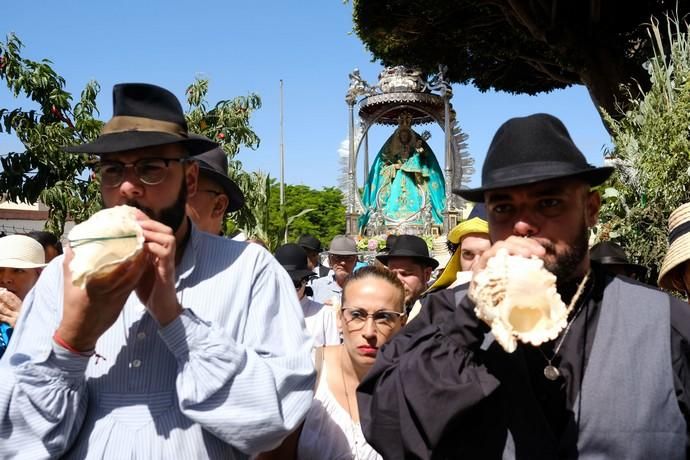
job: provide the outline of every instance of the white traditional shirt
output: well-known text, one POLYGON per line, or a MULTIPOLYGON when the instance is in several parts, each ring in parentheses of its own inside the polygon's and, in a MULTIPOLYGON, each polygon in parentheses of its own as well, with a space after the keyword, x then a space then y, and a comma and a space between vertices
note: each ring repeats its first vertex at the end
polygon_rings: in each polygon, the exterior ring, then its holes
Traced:
POLYGON ((244 459, 255 453, 270 450, 298 425, 312 402, 314 371, 311 355, 312 343, 303 330, 302 311, 287 273, 267 251, 257 245, 238 242, 204 233, 194 228, 176 273, 176 291, 185 312, 162 329, 132 292, 116 322, 99 338, 95 349, 103 358, 85 357, 69 352, 51 340, 63 313, 62 257, 48 266, 26 299, 12 341, 0 364, 0 458, 151 459, 244 459))
POLYGON ((340 332, 337 325, 335 310, 332 306, 325 306, 322 304, 314 301, 305 296, 300 300, 303 310, 307 330, 311 335, 314 340, 314 346, 317 347, 340 344, 340 332))

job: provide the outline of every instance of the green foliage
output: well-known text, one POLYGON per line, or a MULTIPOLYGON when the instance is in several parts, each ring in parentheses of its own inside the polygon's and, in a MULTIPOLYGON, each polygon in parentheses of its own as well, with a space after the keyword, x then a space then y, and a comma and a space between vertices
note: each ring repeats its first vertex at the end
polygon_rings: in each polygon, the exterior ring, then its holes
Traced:
POLYGON ((0 193, 8 200, 33 203, 41 199, 49 208, 49 218, 45 228, 61 236, 68 214, 78 222, 86 218, 99 207, 97 188, 87 173, 89 158, 85 155, 66 154, 63 149, 67 145, 77 144, 92 140, 98 135, 102 123, 94 118, 96 110, 95 100, 100 88, 96 82, 89 83, 83 90, 77 103, 72 106, 72 95, 64 90, 65 80, 52 69, 50 60, 32 61, 21 56, 22 43, 15 35, 9 34, 5 42, 0 42, 0 77, 14 96, 29 99, 36 108, 0 108, 0 132, 17 135, 25 150, 21 152, 10 152, 0 160, 3 169, 0 175, 0 193))
MULTIPOLYGON (((30 100, 38 108, 0 108, 0 132, 15 134, 26 149, 21 152, 11 152, 1 159, 0 192, 7 200, 35 203, 40 200, 50 208, 46 229, 60 236, 64 231, 64 224, 70 216, 77 222, 83 221, 101 207, 98 181, 91 176, 89 166, 93 160, 86 155, 64 153, 64 147, 91 141, 97 137, 103 123, 94 117, 98 112, 95 101, 100 89, 96 81, 87 84, 76 103, 72 106, 72 95, 64 90, 65 80, 55 72, 48 60, 37 62, 22 57, 20 52, 23 45, 15 35, 9 34, 5 43, 0 43, 0 77, 14 96, 30 100)), ((259 138, 250 127, 249 120, 253 112, 261 107, 260 98, 255 94, 217 102, 210 110, 206 98, 209 81, 198 79, 186 90, 190 107, 186 116, 191 131, 208 136, 221 144, 229 159, 229 174, 245 193, 247 204, 244 209, 232 215, 237 225, 249 234, 264 237, 268 234, 268 177, 261 173, 243 172, 241 163, 235 158, 242 146, 256 149, 259 145, 259 138)))
POLYGON ((270 213, 269 230, 272 241, 282 244, 286 226, 286 220, 293 218, 288 227, 288 242, 294 242, 301 234, 312 234, 321 240, 322 244, 327 245, 333 237, 345 233, 345 208, 342 202, 343 196, 341 189, 333 187, 326 187, 320 190, 316 190, 304 185, 285 185, 285 215, 281 214, 279 199, 279 186, 275 180, 271 180, 271 190, 269 204, 270 213), (301 213, 309 209, 314 210, 296 217, 301 213))
POLYGON ((605 192, 598 233, 599 239, 619 241, 636 262, 649 266, 654 274, 667 250, 667 218, 673 209, 690 200, 690 36, 688 24, 667 17, 664 24, 653 23, 648 32, 654 43, 654 55, 647 67, 651 86, 642 99, 630 98, 627 110, 618 121, 607 115, 613 134, 614 148, 609 154, 619 173, 605 192), (671 40, 671 46, 664 45, 671 40))
POLYGON ((253 112, 262 106, 259 96, 252 93, 247 96, 242 96, 229 100, 221 100, 210 109, 206 99, 209 85, 208 79, 198 79, 187 88, 186 95, 190 108, 186 114, 187 121, 190 131, 207 136, 220 144, 226 153, 229 161, 228 174, 238 185, 245 197, 245 207, 230 214, 225 226, 228 233, 240 229, 250 237, 258 237, 265 241, 269 241, 268 218, 269 176, 260 172, 248 172, 243 170, 241 162, 235 158, 242 146, 257 150, 261 141, 251 128, 249 121, 253 112))
POLYGON ((538 2, 481 0, 353 0, 353 17, 356 32, 374 56, 386 65, 414 65, 429 73, 436 72, 440 63, 448 66, 448 77, 452 82, 473 84, 482 91, 493 89, 516 93, 532 94, 584 83, 597 104, 612 112, 615 108, 614 97, 619 95, 619 85, 645 78, 641 65, 651 53, 650 39, 641 25, 649 22, 651 16, 662 17, 664 13, 675 11, 682 17, 690 12, 690 3, 673 0, 662 0, 651 2, 600 2, 544 0, 538 2))

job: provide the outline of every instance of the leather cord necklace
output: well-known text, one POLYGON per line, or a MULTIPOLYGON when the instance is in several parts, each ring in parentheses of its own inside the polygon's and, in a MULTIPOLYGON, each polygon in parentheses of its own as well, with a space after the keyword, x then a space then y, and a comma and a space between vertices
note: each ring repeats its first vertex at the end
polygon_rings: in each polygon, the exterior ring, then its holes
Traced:
MULTIPOLYGON (((561 374, 558 368, 551 363, 555 358, 560 350, 567 335, 573 323, 587 302, 583 302, 578 308, 573 316, 569 321, 566 326, 563 333, 554 350, 552 357, 548 358, 542 349, 539 346, 538 348, 544 358, 547 362, 547 364, 544 368, 543 373, 546 378, 551 381, 555 381, 559 378, 561 374)), ((590 275, 589 269, 588 271, 580 283, 567 308, 568 313, 571 312, 577 303, 584 290, 590 275)))

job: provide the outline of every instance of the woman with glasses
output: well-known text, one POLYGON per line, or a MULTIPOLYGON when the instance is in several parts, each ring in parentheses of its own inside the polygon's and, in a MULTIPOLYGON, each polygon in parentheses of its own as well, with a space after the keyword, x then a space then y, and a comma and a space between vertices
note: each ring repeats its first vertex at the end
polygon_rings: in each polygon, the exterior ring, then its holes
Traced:
POLYGON ((395 275, 385 269, 373 266, 367 266, 351 274, 345 282, 342 294, 342 306, 338 314, 338 323, 342 330, 343 342, 340 346, 332 346, 317 350, 316 357, 317 381, 314 400, 305 420, 298 430, 289 436, 278 449, 260 456, 260 460, 279 459, 340 459, 373 460, 382 458, 366 441, 361 431, 356 394, 356 388, 374 363, 378 349, 400 330, 405 323, 404 304, 405 294, 404 287, 395 275))

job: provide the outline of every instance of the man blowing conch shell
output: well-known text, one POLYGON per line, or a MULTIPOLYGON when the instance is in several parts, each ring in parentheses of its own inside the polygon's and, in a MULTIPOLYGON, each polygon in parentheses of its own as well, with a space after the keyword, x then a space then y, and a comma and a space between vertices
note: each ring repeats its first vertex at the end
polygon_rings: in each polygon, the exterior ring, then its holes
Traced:
POLYGON ((70 233, 70 247, 47 267, 26 300, 12 341, 0 364, 0 458, 51 458, 244 459, 277 446, 302 420, 312 401, 314 377, 310 340, 303 331, 302 311, 287 273, 267 251, 257 245, 249 245, 199 231, 184 214, 187 197, 196 193, 199 168, 193 157, 218 146, 207 139, 189 136, 181 104, 170 91, 148 84, 118 84, 113 89, 114 115, 94 142, 68 150, 98 155, 97 173, 105 209, 70 233))
POLYGON ((484 252, 475 268, 468 297, 465 290, 443 290, 429 295, 423 308, 449 312, 428 324, 415 326, 415 321, 380 350, 375 365, 359 387, 358 395, 363 431, 369 443, 386 458, 580 459, 683 459, 688 451, 688 411, 690 400, 688 341, 690 334, 690 310, 680 300, 628 278, 612 274, 588 258, 588 230, 597 223, 601 199, 594 187, 601 184, 612 174, 612 168, 590 166, 559 119, 545 113, 507 120, 496 132, 483 165, 481 188, 457 190, 464 199, 486 203, 492 248, 484 252), (528 275, 535 263, 542 266, 553 276, 528 275), (552 295, 554 277, 560 305, 552 295))

